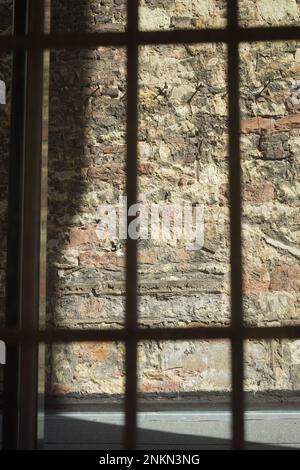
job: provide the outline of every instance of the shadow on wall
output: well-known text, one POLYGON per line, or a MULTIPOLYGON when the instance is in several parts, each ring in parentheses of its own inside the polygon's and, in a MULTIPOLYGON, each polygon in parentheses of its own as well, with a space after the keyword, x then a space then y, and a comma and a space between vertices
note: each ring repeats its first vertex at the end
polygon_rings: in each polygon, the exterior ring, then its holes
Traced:
MULTIPOLYGON (((103 302, 97 292, 100 283, 109 281, 113 284, 123 278, 123 270, 110 240, 100 244, 96 236, 97 210, 99 204, 114 203, 118 200, 118 191, 124 187, 125 177, 123 167, 126 151, 125 139, 126 89, 126 59, 124 49, 108 47, 94 49, 52 51, 50 65, 50 93, 48 199, 47 322, 49 328, 95 328, 101 324, 103 302)), ((119 31, 125 23, 126 2, 76 1, 76 8, 73 1, 52 0, 52 32, 119 31)), ((47 389, 50 394, 63 394, 69 392, 69 384, 76 381, 79 377, 74 377, 71 364, 75 361, 67 345, 54 345, 48 348, 47 369, 47 389)), ((114 313, 115 309, 112 304, 111 312, 115 322, 119 324, 124 320, 114 313)))
MULTIPOLYGON (((226 268, 228 264, 228 215, 215 196, 217 185, 210 184, 218 164, 226 178, 227 164, 226 150, 227 135, 225 68, 225 49, 221 43, 213 47, 199 46, 200 50, 182 46, 162 46, 141 49, 140 72, 139 180, 141 193, 152 202, 187 200, 195 204, 208 204, 212 217, 207 224, 208 240, 203 250, 188 253, 184 241, 174 245, 143 241, 139 245, 139 270, 141 282, 140 321, 143 326, 175 326, 207 325, 215 314, 214 324, 224 326, 229 324, 228 292, 224 289, 226 268), (220 60, 208 70, 203 65, 217 54, 220 60), (213 111, 216 94, 223 101, 217 114, 213 111), (200 182, 199 173, 201 164, 205 174, 200 182), (200 83, 205 82, 205 95, 200 90, 200 83), (174 90, 175 105, 169 97, 174 90), (220 86, 214 87, 217 75, 220 86), (203 145, 203 135, 207 136, 203 145)), ((124 167, 126 152, 126 50, 109 47, 79 51, 52 51, 51 63, 49 166, 48 265, 48 326, 71 328, 118 328, 124 324, 124 244, 121 240, 98 240, 96 236, 97 208, 100 204, 117 204, 125 185, 124 167)), ((56 345, 48 349, 48 391, 53 394, 80 393, 87 396, 97 391, 109 394, 122 393, 124 382, 123 345, 91 345, 56 345)), ((211 354, 216 365, 207 372, 207 363, 197 360, 197 346, 191 342, 182 346, 175 356, 183 365, 177 376, 158 378, 159 362, 163 361, 159 343, 140 346, 139 360, 144 373, 142 384, 146 393, 159 386, 163 391, 206 389, 216 368, 221 378, 215 388, 228 390, 228 366, 226 346, 221 341, 211 354), (203 384, 203 377, 192 377, 198 369, 206 371, 208 379, 203 384)), ((78 1, 73 9, 71 3, 53 0, 52 5, 52 31, 120 31, 124 29, 127 1, 78 1)), ((171 370, 176 369, 171 350, 164 353, 171 370)), ((156 14, 155 7, 150 1, 146 11, 156 14)))

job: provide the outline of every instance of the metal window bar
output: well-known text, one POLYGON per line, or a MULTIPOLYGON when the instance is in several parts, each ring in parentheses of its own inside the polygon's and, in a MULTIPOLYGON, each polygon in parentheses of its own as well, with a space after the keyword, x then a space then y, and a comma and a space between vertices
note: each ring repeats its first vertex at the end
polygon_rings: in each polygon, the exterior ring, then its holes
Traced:
MULTIPOLYGON (((8 272, 7 285, 9 294, 6 307, 6 318, 9 325, 19 328, 23 333, 30 332, 36 335, 39 329, 40 311, 40 259, 41 207, 42 138, 43 94, 43 49, 36 48, 29 51, 19 52, 14 55, 14 86, 18 91, 18 96, 14 96, 12 120, 17 116, 16 127, 14 121, 11 130, 11 142, 19 142, 11 148, 9 184, 17 199, 14 203, 10 194, 8 238, 12 237, 14 243, 8 247, 8 272), (14 166, 17 170, 17 180, 12 171, 14 166), (14 302, 14 288, 17 295, 14 302), (10 266, 12 256, 14 263, 10 266)), ((3 447, 8 449, 16 447, 22 449, 34 448, 37 444, 38 426, 38 397, 39 345, 35 340, 10 347, 8 361, 13 360, 13 370, 10 363, 5 372, 4 390, 5 402, 3 417, 4 429, 8 426, 11 432, 4 432, 3 447), (13 394, 14 399, 9 398, 13 394)), ((14 14, 16 24, 22 34, 31 33, 33 37, 44 32, 44 0, 37 2, 22 1, 16 2, 14 14)))
POLYGON ((239 45, 234 38, 234 33, 237 29, 238 25, 238 0, 231 0, 228 3, 227 26, 232 35, 228 44, 228 99, 229 121, 229 188, 230 192, 229 196, 230 216, 230 254, 231 276, 231 323, 233 331, 233 337, 231 341, 231 363, 232 385, 232 440, 234 449, 242 449, 244 446, 244 405, 243 382, 244 356, 243 349, 244 345, 243 330, 243 305, 242 282, 242 244, 241 221, 241 175, 240 152, 240 137, 239 82, 239 45))
MULTIPOLYGON (((126 246, 126 307, 125 326, 126 330, 125 345, 125 376, 126 380, 125 397, 125 444, 127 449, 134 449, 136 446, 137 434, 137 340, 136 336, 138 315, 137 308, 137 241, 127 237, 126 246)), ((127 29, 128 33, 127 54, 127 154, 126 179, 127 203, 129 207, 137 202, 137 195, 138 191, 137 186, 137 151, 138 129, 138 44, 137 40, 138 30, 138 0, 132 0, 127 2, 127 29)))
MULTIPOLYGON (((137 324, 137 242, 129 239, 127 243, 126 266, 126 324, 123 330, 58 330, 48 331, 38 330, 34 324, 23 328, 15 321, 8 322, 6 328, 0 328, 0 337, 10 345, 20 347, 26 345, 34 351, 39 343, 86 341, 120 341, 125 343, 126 350, 125 433, 125 448, 132 449, 136 448, 137 426, 137 342, 144 340, 164 340, 211 339, 226 338, 230 340, 232 348, 232 449, 240 449, 244 447, 243 355, 243 343, 245 339, 253 339, 300 338, 300 326, 268 327, 243 327, 242 290, 242 263, 241 210, 241 182, 239 128, 240 124, 239 109, 239 59, 238 48, 240 42, 291 40, 300 39, 300 27, 274 27, 240 28, 238 24, 238 0, 227 1, 228 19, 227 27, 222 29, 187 30, 138 32, 138 0, 129 0, 128 5, 128 27, 125 33, 94 33, 42 34, 41 31, 29 32, 24 37, 21 30, 16 30, 12 36, 0 36, 0 50, 19 51, 32 51, 32 68, 38 64, 41 50, 55 48, 82 48, 106 46, 126 46, 128 54, 127 74, 128 88, 127 119, 127 192, 129 205, 136 202, 137 194, 138 71, 138 49, 140 45, 225 42, 228 47, 229 150, 231 269, 231 325, 227 327, 165 328, 140 329, 137 324)), ((19 435, 27 429, 30 433, 22 447, 31 448, 36 447, 36 406, 27 421, 27 426, 15 428, 13 419, 4 421, 3 436, 10 435, 11 447, 20 448, 20 443, 11 432, 15 432, 19 435)), ((17 280, 20 273, 19 260, 12 257, 12 253, 18 242, 15 232, 15 219, 11 218, 8 225, 8 255, 13 262, 12 275, 7 279, 10 290, 12 279, 17 280)), ((36 377, 34 372, 28 378, 29 404, 36 403, 37 397, 36 377)), ((30 279, 29 292, 24 293, 23 297, 31 297, 27 302, 33 302, 35 298, 34 288, 39 284, 37 270, 30 279)), ((17 173, 13 176, 11 167, 11 182, 16 194, 20 198, 17 202, 24 204, 24 194, 20 193, 20 181, 17 173)), ((39 220, 38 207, 26 213, 27 222, 39 220)), ((31 6, 42 12, 43 8, 41 0, 27 0, 31 6)), ((39 258, 40 245, 38 236, 33 242, 32 251, 39 258)), ((39 169, 36 174, 36 192, 40 187, 41 177, 39 169)), ((37 98, 33 92, 27 97, 31 106, 37 98)), ((12 216, 17 215, 19 209, 10 202, 12 216)), ((31 144, 38 157, 40 149, 37 141, 31 144)), ((10 408, 7 394, 3 411, 10 408)), ((32 130, 26 128, 26 137, 32 138, 32 130)), ((35 124, 39 130, 38 116, 34 116, 35 124)), ((23 404, 26 394, 20 393, 23 404)), ((24 244, 24 232, 20 240, 24 244)), ((12 315, 13 308, 8 312, 12 315)), ((17 390, 10 389, 15 394, 17 390)), ((34 76, 30 80, 39 78, 34 76)))
MULTIPOLYGON (((21 213, 22 170, 24 131, 25 97, 25 80, 26 58, 25 51, 14 51, 12 69, 12 89, 11 114, 15 118, 11 120, 10 135, 9 178, 8 209, 8 218, 7 257, 6 282, 6 310, 5 327, 10 328, 19 328, 20 298, 21 293, 19 272, 21 264, 21 255, 20 251, 21 241, 21 226, 22 222, 21 213)), ((14 406, 5 406, 3 416, 3 428, 7 430, 3 436, 3 447, 7 449, 14 448, 18 445, 16 431, 19 418, 18 409, 15 405, 18 401, 18 390, 19 344, 8 343, 6 356, 10 367, 4 369, 4 381, 3 400, 7 405, 10 401, 14 406)), ((20 2, 15 5, 14 16, 14 34, 25 35, 27 26, 26 17, 26 2, 20 2)))

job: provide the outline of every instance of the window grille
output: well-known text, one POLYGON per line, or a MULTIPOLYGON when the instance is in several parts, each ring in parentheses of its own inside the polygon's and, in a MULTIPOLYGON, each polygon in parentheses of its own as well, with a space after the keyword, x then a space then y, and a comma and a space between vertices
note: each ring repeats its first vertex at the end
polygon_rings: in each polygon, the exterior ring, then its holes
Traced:
POLYGON ((10 143, 8 238, 7 303, 7 325, 0 329, 0 338, 7 343, 7 365, 5 369, 4 414, 3 426, 4 448, 35 449, 37 442, 38 387, 37 382, 39 344, 58 342, 104 341, 119 341, 125 343, 126 353, 125 424, 124 445, 126 449, 136 449, 137 431, 137 343, 144 340, 181 340, 228 339, 231 343, 232 396, 232 449, 244 449, 244 401, 243 397, 244 355, 244 340, 251 339, 300 338, 300 326, 260 327, 248 327, 243 325, 241 206, 240 125, 239 94, 239 44, 243 42, 290 40, 300 39, 300 26, 240 28, 238 22, 238 0, 227 1, 227 27, 218 29, 156 31, 146 32, 138 30, 138 0, 127 0, 127 28, 126 32, 45 34, 44 23, 45 7, 49 5, 49 0, 16 0, 15 5, 14 34, 0 36, 0 51, 12 51, 14 56, 12 98, 12 124, 11 135, 16 137, 10 143), (39 289, 41 244, 40 239, 41 208, 40 204, 41 194, 43 78, 43 51, 53 49, 90 48, 104 46, 123 46, 127 48, 127 188, 128 206, 137 202, 138 72, 138 51, 140 45, 211 43, 227 43, 229 127, 229 156, 231 276, 231 323, 229 327, 159 328, 141 329, 138 325, 137 265, 137 241, 128 238, 126 256, 126 323, 124 329, 98 330, 45 330, 40 326, 39 289))

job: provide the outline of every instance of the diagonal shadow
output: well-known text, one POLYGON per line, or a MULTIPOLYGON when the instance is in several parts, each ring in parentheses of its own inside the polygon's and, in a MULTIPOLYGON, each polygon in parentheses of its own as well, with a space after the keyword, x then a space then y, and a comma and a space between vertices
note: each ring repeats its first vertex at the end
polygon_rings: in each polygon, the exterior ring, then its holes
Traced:
MULTIPOLYGON (((50 69, 48 188, 47 271, 47 328, 84 328, 96 327, 101 321, 101 309, 102 299, 95 292, 100 281, 113 283, 123 278, 124 269, 114 265, 115 254, 111 246, 106 247, 106 257, 96 237, 97 209, 99 204, 114 201, 117 193, 125 182, 124 174, 119 180, 110 167, 122 166, 125 160, 126 147, 124 141, 126 106, 125 90, 126 86, 125 62, 125 50, 120 48, 99 48, 93 49, 51 51, 50 69), (109 141, 108 135, 114 127, 119 129, 120 135, 109 141), (108 182, 106 171, 114 181, 108 182)), ((117 31, 126 12, 126 1, 114 2, 100 2, 83 0, 73 1, 52 0, 51 28, 53 33, 105 31, 111 26, 111 18, 107 18, 107 9, 116 18, 120 17, 120 23, 116 23, 117 31), (94 20, 95 13, 98 19, 95 25, 94 20)), ((66 366, 64 380, 57 379, 63 356, 71 362, 68 345, 52 345, 47 347, 47 391, 51 394, 65 394, 72 379, 66 366)), ((109 328, 114 321, 120 323, 124 320, 111 307, 105 321, 109 328)))
MULTIPOLYGON (((113 450, 122 449, 123 426, 114 424, 92 422, 79 417, 78 419, 69 418, 65 417, 56 421, 54 417, 47 417, 45 428, 45 449, 82 449, 113 450)), ((210 437, 205 435, 205 423, 201 423, 198 428, 203 428, 203 435, 196 435, 184 433, 170 432, 160 431, 142 428, 138 428, 138 447, 141 449, 146 449, 189 450, 195 449, 204 450, 221 450, 226 449, 230 450, 231 446, 230 439, 215 437, 210 437)), ((257 449, 264 450, 288 450, 297 449, 289 445, 269 444, 254 442, 247 442, 246 448, 253 450, 257 449)))

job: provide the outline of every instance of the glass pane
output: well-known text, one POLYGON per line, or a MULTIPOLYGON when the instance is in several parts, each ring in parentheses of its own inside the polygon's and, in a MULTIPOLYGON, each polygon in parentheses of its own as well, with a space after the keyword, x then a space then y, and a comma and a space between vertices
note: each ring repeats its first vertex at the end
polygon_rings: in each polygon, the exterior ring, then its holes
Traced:
POLYGON ((241 130, 243 185, 243 234, 244 238, 245 298, 246 321, 252 325, 275 325, 298 324, 300 308, 299 297, 299 258, 300 254, 299 245, 299 189, 299 141, 300 137, 298 121, 299 117, 297 71, 299 67, 298 58, 299 42, 287 42, 263 43, 244 44, 240 47, 241 65, 241 109, 242 115, 241 130))
POLYGON ((105 450, 122 449, 124 416, 123 411, 124 381, 124 349, 122 344, 116 343, 70 343, 68 344, 57 344, 47 347, 47 374, 46 397, 45 432, 45 450, 86 450, 90 449, 105 450))
POLYGON ((142 173, 139 186, 139 264, 141 300, 140 305, 140 325, 180 326, 215 325, 223 326, 229 323, 229 220, 228 201, 224 195, 228 176, 226 57, 226 48, 224 44, 198 44, 191 46, 146 46, 140 48, 139 93, 139 162, 142 173))
POLYGON ((247 448, 268 448, 272 450, 284 448, 300 448, 299 436, 300 422, 299 406, 300 374, 300 340, 269 340, 267 341, 247 341, 245 361, 246 371, 245 388, 247 400, 246 429, 247 448))
POLYGON ((47 285, 48 325, 56 327, 78 328, 117 327, 124 321, 124 293, 125 237, 119 237, 119 228, 116 224, 121 210, 121 196, 124 192, 125 181, 126 135, 126 56, 124 48, 100 48, 95 50, 67 51, 52 51, 50 63, 50 119, 49 142, 48 191, 48 281, 47 285), (108 226, 113 221, 112 232, 108 226))
POLYGON ((176 341, 144 342, 139 344, 138 350, 139 366, 139 395, 138 436, 140 449, 221 449, 230 448, 231 442, 231 421, 229 409, 231 386, 230 345, 227 340, 217 341, 176 341))
POLYGON ((139 12, 140 30, 146 31, 157 30, 191 29, 220 28, 226 26, 226 0, 168 0, 164 1, 158 0, 141 0, 139 12))
POLYGON ((299 26, 300 22, 300 8, 298 0, 239 0, 239 9, 240 25, 243 27, 248 27, 263 26, 267 27, 274 26, 299 26))
POLYGON ((103 1, 95 0, 69 0, 51 0, 51 32, 60 33, 109 32, 118 32, 126 30, 127 14, 127 0, 107 0, 103 1))

